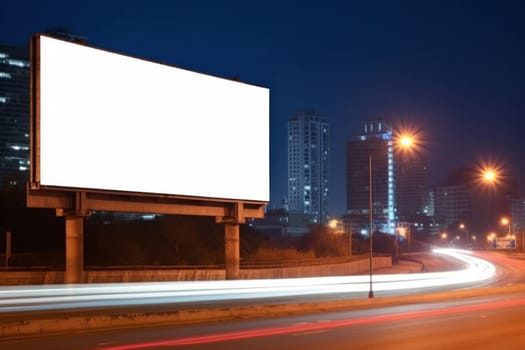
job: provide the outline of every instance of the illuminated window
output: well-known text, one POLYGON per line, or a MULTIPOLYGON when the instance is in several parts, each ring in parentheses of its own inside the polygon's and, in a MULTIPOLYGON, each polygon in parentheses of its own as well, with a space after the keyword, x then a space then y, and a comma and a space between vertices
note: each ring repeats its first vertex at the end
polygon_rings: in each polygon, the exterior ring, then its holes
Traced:
POLYGON ((20 67, 29 67, 29 63, 25 61, 13 59, 9 59, 7 60, 8 64, 20 67))
POLYGON ((7 103, 8 99, 7 97, 1 96, 0 97, 0 103, 7 103))
POLYGON ((6 58, 9 56, 5 53, 0 52, 0 58, 6 58))
POLYGON ((11 75, 10 73, 0 72, 0 78, 3 79, 11 79, 11 75))

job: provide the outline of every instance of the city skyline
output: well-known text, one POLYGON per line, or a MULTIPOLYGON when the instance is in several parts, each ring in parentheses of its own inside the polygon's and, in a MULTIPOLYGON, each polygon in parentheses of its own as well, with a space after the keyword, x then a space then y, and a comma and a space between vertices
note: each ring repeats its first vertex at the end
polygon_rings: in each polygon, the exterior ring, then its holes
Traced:
POLYGON ((237 77, 242 81, 267 87, 271 89, 271 205, 278 206, 286 192, 286 119, 299 110, 314 109, 331 124, 331 171, 329 201, 330 214, 339 215, 345 212, 345 144, 354 135, 358 135, 365 120, 385 119, 408 124, 421 130, 433 182, 443 180, 453 168, 489 160, 505 164, 505 172, 516 174, 523 170, 525 151, 521 143, 521 131, 524 127, 522 94, 524 86, 524 70, 522 66, 524 30, 522 4, 510 1, 495 7, 491 2, 443 2, 422 4, 410 1, 355 4, 328 2, 321 7, 314 3, 266 3, 258 6, 235 1, 200 3, 200 7, 181 3, 144 7, 128 2, 80 4, 73 9, 64 2, 45 4, 31 2, 25 5, 12 3, 3 5, 0 24, 0 42, 4 44, 28 44, 30 34, 58 26, 65 26, 88 39, 89 45, 223 77, 237 77))

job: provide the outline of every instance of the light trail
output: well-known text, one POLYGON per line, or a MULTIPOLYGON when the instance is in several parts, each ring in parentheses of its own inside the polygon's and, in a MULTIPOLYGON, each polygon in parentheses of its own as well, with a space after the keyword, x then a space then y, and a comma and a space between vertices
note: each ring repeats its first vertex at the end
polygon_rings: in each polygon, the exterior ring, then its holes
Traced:
POLYGON ((263 337, 326 330, 337 328, 376 324, 380 323, 419 319, 429 317, 436 317, 480 311, 485 311, 513 307, 525 305, 525 298, 500 301, 488 303, 455 306, 446 308, 434 308, 418 311, 399 312, 352 318, 348 318, 335 320, 326 320, 322 322, 279 326, 273 327, 235 331, 215 334, 191 336, 160 340, 104 347, 99 348, 99 350, 132 350, 165 347, 171 347, 233 341, 258 337, 263 337))
MULTIPOLYGON (((300 296, 342 293, 354 293, 367 292, 369 288, 369 275, 358 275, 356 276, 320 277, 308 278, 249 280, 136 283, 62 285, 7 287, 0 288, 0 314, 25 311, 57 310, 117 306, 149 305, 223 301, 232 301, 242 299, 260 299, 293 296, 300 298, 300 296)), ((374 291, 391 291, 448 286, 452 288, 489 279, 494 276, 496 269, 490 262, 476 257, 467 251, 448 249, 438 249, 433 252, 458 259, 465 263, 467 267, 461 270, 445 272, 398 274, 377 274, 373 276, 374 291)))

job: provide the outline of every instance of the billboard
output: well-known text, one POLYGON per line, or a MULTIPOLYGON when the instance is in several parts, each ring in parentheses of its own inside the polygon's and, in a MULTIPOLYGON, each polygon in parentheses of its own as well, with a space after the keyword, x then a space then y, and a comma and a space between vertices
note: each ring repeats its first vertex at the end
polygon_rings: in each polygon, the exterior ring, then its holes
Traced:
POLYGON ((516 249, 516 238, 498 237, 494 239, 493 239, 491 244, 492 248, 497 249, 516 249))
POLYGON ((32 47, 33 51, 32 164, 32 187, 86 189, 253 201, 269 202, 269 89, 122 55, 78 44, 39 35, 33 37, 32 47))

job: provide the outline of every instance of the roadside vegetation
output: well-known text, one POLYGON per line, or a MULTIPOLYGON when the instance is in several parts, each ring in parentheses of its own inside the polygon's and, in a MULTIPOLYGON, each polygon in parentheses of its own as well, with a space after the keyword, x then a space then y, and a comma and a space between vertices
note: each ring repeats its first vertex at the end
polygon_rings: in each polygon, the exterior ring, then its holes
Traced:
MULTIPOLYGON (((216 224, 214 218, 160 215, 148 221, 134 214, 96 213, 86 218, 84 226, 84 259, 86 267, 145 267, 224 266, 224 230, 222 225, 216 224)), ((5 251, 5 231, 12 231, 12 255, 9 261, 9 267, 44 267, 63 268, 65 264, 65 225, 63 217, 57 217, 54 210, 26 208, 25 201, 25 187, 18 186, 0 193, 0 258, 5 251)), ((307 234, 299 236, 287 236, 259 232, 246 223, 240 227, 240 250, 241 264, 276 263, 284 261, 340 257, 350 256, 349 234, 335 234, 325 226, 313 225, 307 234)), ((378 233, 374 235, 374 253, 393 253, 393 241, 392 237, 378 233)), ((352 255, 366 254, 369 250, 368 238, 353 234, 352 255)))

